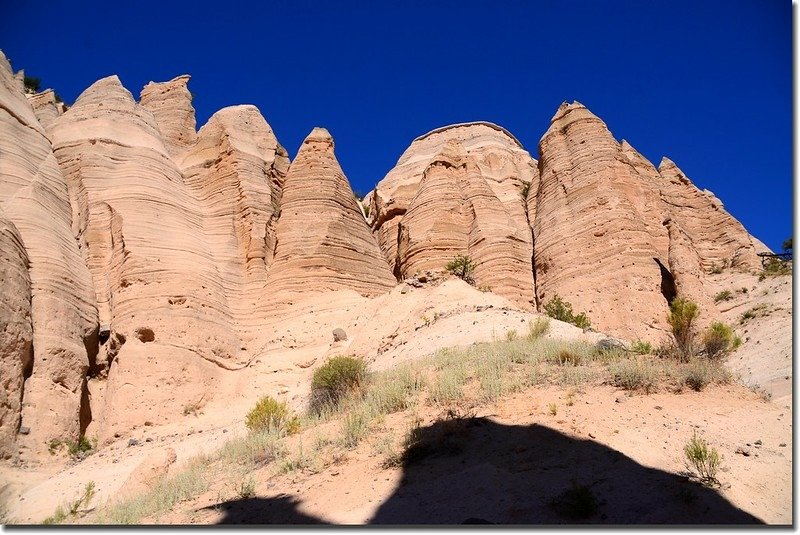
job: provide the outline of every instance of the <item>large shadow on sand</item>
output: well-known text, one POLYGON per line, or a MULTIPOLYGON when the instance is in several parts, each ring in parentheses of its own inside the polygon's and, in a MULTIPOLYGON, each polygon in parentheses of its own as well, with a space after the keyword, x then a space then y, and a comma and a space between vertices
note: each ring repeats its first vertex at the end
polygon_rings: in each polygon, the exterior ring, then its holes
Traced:
MULTIPOLYGON (((371 522, 375 524, 461 524, 468 523, 521 524, 635 524, 652 525, 675 524, 760 524, 764 522, 732 505, 714 489, 705 487, 681 475, 646 467, 615 450, 592 440, 577 439, 541 425, 517 426, 502 425, 484 418, 445 418, 419 430, 401 465, 403 476, 400 485, 389 499, 379 507, 371 522)), ((223 504, 226 512, 221 524, 318 524, 324 522, 298 511, 296 501, 283 497, 237 500, 223 504)), ((653 444, 657 447, 665 446, 681 457, 684 437, 677 437, 668 444, 653 444)))

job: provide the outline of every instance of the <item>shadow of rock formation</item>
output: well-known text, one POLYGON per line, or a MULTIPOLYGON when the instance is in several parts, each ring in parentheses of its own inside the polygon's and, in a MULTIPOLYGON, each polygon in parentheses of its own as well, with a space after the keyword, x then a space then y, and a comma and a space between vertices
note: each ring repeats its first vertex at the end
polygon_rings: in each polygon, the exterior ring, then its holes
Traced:
MULTIPOLYGON (((541 425, 511 426, 499 424, 485 418, 466 418, 450 417, 418 429, 402 460, 403 475, 400 486, 389 499, 380 506, 370 523, 399 525, 420 524, 610 524, 669 525, 762 524, 761 520, 737 508, 716 491, 680 475, 644 466, 619 452, 595 441, 575 438, 541 425)), ((281 497, 276 499, 246 499, 223 503, 226 513, 221 523, 317 524, 323 522, 297 510, 297 502, 281 497)), ((683 440, 677 438, 666 446, 682 456, 683 440)))

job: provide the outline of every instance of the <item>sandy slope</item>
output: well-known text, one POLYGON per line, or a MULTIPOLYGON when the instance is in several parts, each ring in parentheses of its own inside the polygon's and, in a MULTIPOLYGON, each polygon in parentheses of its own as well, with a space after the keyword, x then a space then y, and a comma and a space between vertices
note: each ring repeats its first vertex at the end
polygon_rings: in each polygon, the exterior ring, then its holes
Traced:
MULTIPOLYGON (((608 386, 587 387, 569 408, 565 403, 566 390, 553 387, 529 390, 491 406, 475 408, 477 416, 488 420, 463 422, 465 450, 461 456, 427 459, 407 469, 381 467, 382 458, 374 453, 374 443, 388 432, 399 438, 407 427, 410 413, 388 416, 383 431, 346 456, 346 461, 315 474, 295 472, 274 476, 269 468, 252 474, 257 482, 257 498, 220 507, 218 503, 236 497, 227 482, 160 519, 164 522, 285 522, 306 521, 347 522, 460 522, 473 516, 496 522, 561 522, 546 502, 569 486, 573 477, 590 487, 601 500, 602 522, 701 522, 707 506, 724 520, 748 521, 737 508, 767 523, 791 523, 791 278, 771 278, 761 282, 751 275, 721 276, 714 281, 722 288, 749 287, 747 294, 740 293, 723 307, 725 320, 736 323, 744 311, 765 302, 772 311, 736 327, 746 341, 730 360, 748 384, 757 383, 774 395, 771 402, 742 386, 717 387, 698 393, 625 396, 608 386), (695 428, 725 455, 722 496, 692 487, 673 474, 682 470, 682 448, 695 428), (551 401, 559 404, 558 416, 551 417, 546 409, 551 401), (740 446, 750 451, 750 457, 735 453, 740 446), (690 494, 698 495, 693 505, 685 503, 690 494)), ((98 493, 92 504, 101 504, 138 483, 130 479, 137 467, 172 447, 178 456, 172 471, 197 453, 213 451, 231 437, 244 432, 243 417, 261 395, 271 394, 287 400, 299 411, 304 405, 313 368, 329 356, 345 353, 367 356, 373 369, 384 369, 398 362, 430 354, 438 348, 503 337, 510 328, 524 332, 532 315, 515 309, 504 299, 452 280, 415 289, 402 284, 388 294, 370 300, 346 291, 305 298, 276 313, 274 323, 264 326, 265 342, 246 369, 226 372, 216 397, 200 404, 200 411, 170 425, 142 427, 110 444, 78 464, 67 463, 62 455, 19 467, 2 467, 3 497, 8 501, 10 518, 20 523, 40 522, 60 504, 77 497, 88 481, 94 481, 98 493), (348 340, 334 343, 330 332, 338 326, 347 330, 348 340), (140 444, 128 447, 131 437, 140 444)), ((551 337, 596 339, 600 336, 554 321, 551 337)), ((441 409, 422 407, 418 413, 426 424, 440 416, 441 409)))

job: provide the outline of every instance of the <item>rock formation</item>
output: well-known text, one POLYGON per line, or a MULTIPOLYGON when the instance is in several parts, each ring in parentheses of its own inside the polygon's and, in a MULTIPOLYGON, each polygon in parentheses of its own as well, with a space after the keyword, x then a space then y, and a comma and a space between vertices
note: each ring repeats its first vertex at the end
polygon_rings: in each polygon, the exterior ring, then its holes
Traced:
POLYGON ((140 94, 140 105, 152 113, 158 125, 161 135, 170 155, 180 154, 192 145, 196 138, 196 126, 195 111, 191 103, 192 97, 187 86, 191 76, 183 75, 163 83, 151 82, 144 87, 140 94))
POLYGON ((144 87, 138 104, 115 75, 95 82, 66 110, 51 90, 28 96, 21 79, 0 53, 0 273, 4 290, 0 300, 0 357, 4 380, 0 395, 0 456, 12 457, 25 448, 41 451, 51 439, 75 440, 87 433, 103 441, 148 422, 164 424, 182 416, 185 406, 203 407, 230 378, 227 370, 245 370, 256 357, 283 359, 279 351, 293 347, 288 330, 267 333, 298 299, 337 289, 336 298, 362 300, 352 292, 389 301, 397 280, 444 268, 456 255, 466 254, 475 261, 474 284, 509 299, 524 310, 539 309, 557 293, 590 316, 594 327, 615 336, 661 341, 670 299, 681 294, 698 302, 709 321, 716 315, 706 273, 715 267, 746 270, 760 267, 755 251, 764 247, 730 216, 712 193, 700 190, 667 158, 657 168, 625 141, 617 142, 602 121, 578 103, 561 105, 540 143, 538 163, 507 130, 488 122, 464 123, 436 129, 414 140, 385 178, 359 204, 335 156, 333 140, 326 129, 314 128, 292 162, 257 107, 245 105, 218 110, 198 132, 186 75, 144 87))
POLYGON ((271 293, 289 296, 297 292, 348 289, 370 296, 390 290, 396 284, 388 266, 369 229, 348 182, 335 157, 333 140, 325 128, 315 128, 304 141, 286 176, 276 230, 277 245, 274 260, 267 279, 267 287, 271 293))
POLYGON ((662 197, 671 215, 682 228, 687 229, 704 269, 709 270, 715 267, 723 267, 734 266, 747 269, 759 269, 761 264, 756 254, 755 246, 750 236, 741 224, 724 210, 722 203, 712 192, 699 190, 672 161, 665 157, 661 161, 658 170, 663 179, 660 185, 662 197))
POLYGON ((530 307, 534 300, 531 263, 532 245, 523 193, 538 182, 536 163, 507 130, 490 123, 467 123, 438 129, 416 139, 393 168, 369 196, 370 220, 380 246, 398 278, 404 278, 426 270, 443 270, 445 264, 458 254, 468 254, 478 264, 474 276, 476 285, 487 287, 521 305, 530 307))
POLYGON ((14 443, 20 424, 23 382, 25 375, 29 374, 33 364, 31 312, 31 286, 28 271, 28 257, 20 236, 15 226, 5 216, 0 208, 0 278, 3 282, 3 290, 0 294, 0 369, 2 369, 3 387, 0 391, 0 457, 10 457, 14 452, 14 443))
POLYGON ((648 337, 652 328, 664 328, 667 300, 661 293, 662 276, 659 264, 667 265, 667 236, 658 210, 649 218, 646 206, 659 206, 658 191, 649 185, 648 177, 629 164, 623 150, 602 121, 577 102, 569 106, 565 103, 558 110, 540 143, 540 166, 541 182, 536 201, 536 213, 533 225, 538 296, 540 303, 545 303, 557 294, 571 303, 576 311, 586 311, 596 328, 618 335, 648 337))
MULTIPOLYGON (((0 207, 7 225, 11 223, 16 229, 27 254, 30 283, 30 312, 34 353, 30 376, 26 370, 21 424, 31 430, 22 440, 30 447, 42 450, 49 439, 62 438, 76 440, 87 422, 81 411, 82 398, 85 394, 86 371, 94 362, 97 351, 97 311, 89 273, 70 227, 70 200, 64 180, 47 137, 4 56, 0 54, 0 193, 0 207)), ((16 304, 17 314, 2 321, 13 326, 25 312, 23 302, 28 291, 16 276, 19 296, 3 298, 16 304)), ((14 385, 19 383, 18 367, 11 366, 5 396, 17 398, 14 385)), ((19 269, 19 254, 10 249, 11 265, 4 269, 19 269)), ((19 348, 25 352, 25 332, 17 326, 19 348)), ((17 419, 12 413, 10 425, 17 419)))

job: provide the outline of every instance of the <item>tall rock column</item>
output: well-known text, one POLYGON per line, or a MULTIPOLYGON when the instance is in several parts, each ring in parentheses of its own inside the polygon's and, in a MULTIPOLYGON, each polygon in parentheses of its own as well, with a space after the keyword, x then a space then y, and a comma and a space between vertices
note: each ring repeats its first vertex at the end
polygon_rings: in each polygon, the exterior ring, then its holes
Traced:
POLYGON ((277 244, 274 259, 267 277, 267 291, 283 298, 301 292, 349 289, 364 295, 373 296, 389 290, 396 284, 388 265, 368 227, 349 184, 334 154, 334 142, 327 130, 316 127, 304 141, 290 167, 284 183, 279 216, 275 232, 277 244))
MULTIPOLYGON (((98 319, 91 279, 71 229, 71 211, 66 184, 53 153, 50 142, 16 79, 6 58, 0 53, 0 191, 0 209, 17 230, 28 257, 30 284, 30 312, 33 331, 33 364, 24 386, 21 424, 30 429, 30 434, 19 437, 20 444, 43 451, 51 439, 77 440, 88 421, 80 419, 87 370, 96 358, 98 319)), ((10 385, 18 381, 17 372, 10 368, 10 385)), ((4 321, 14 322, 13 318, 4 317, 4 321)))
POLYGON ((0 391, 0 457, 5 458, 10 457, 16 452, 15 443, 20 424, 24 375, 29 375, 33 364, 32 341, 33 333, 31 319, 31 287, 28 269, 28 257, 20 236, 15 226, 4 215, 0 208, 0 280, 3 286, 0 295, 0 376, 2 380, 0 391))
POLYGON ((631 165, 623 150, 601 120, 579 103, 564 104, 557 111, 548 130, 540 141, 540 186, 537 193, 535 217, 533 221, 535 264, 539 302, 543 304, 557 294, 571 303, 576 311, 586 311, 596 328, 627 338, 641 337, 657 340, 665 327, 667 298, 661 293, 662 277, 659 263, 667 265, 667 233, 660 220, 643 213, 643 205, 658 206, 660 201, 657 189, 631 165))

